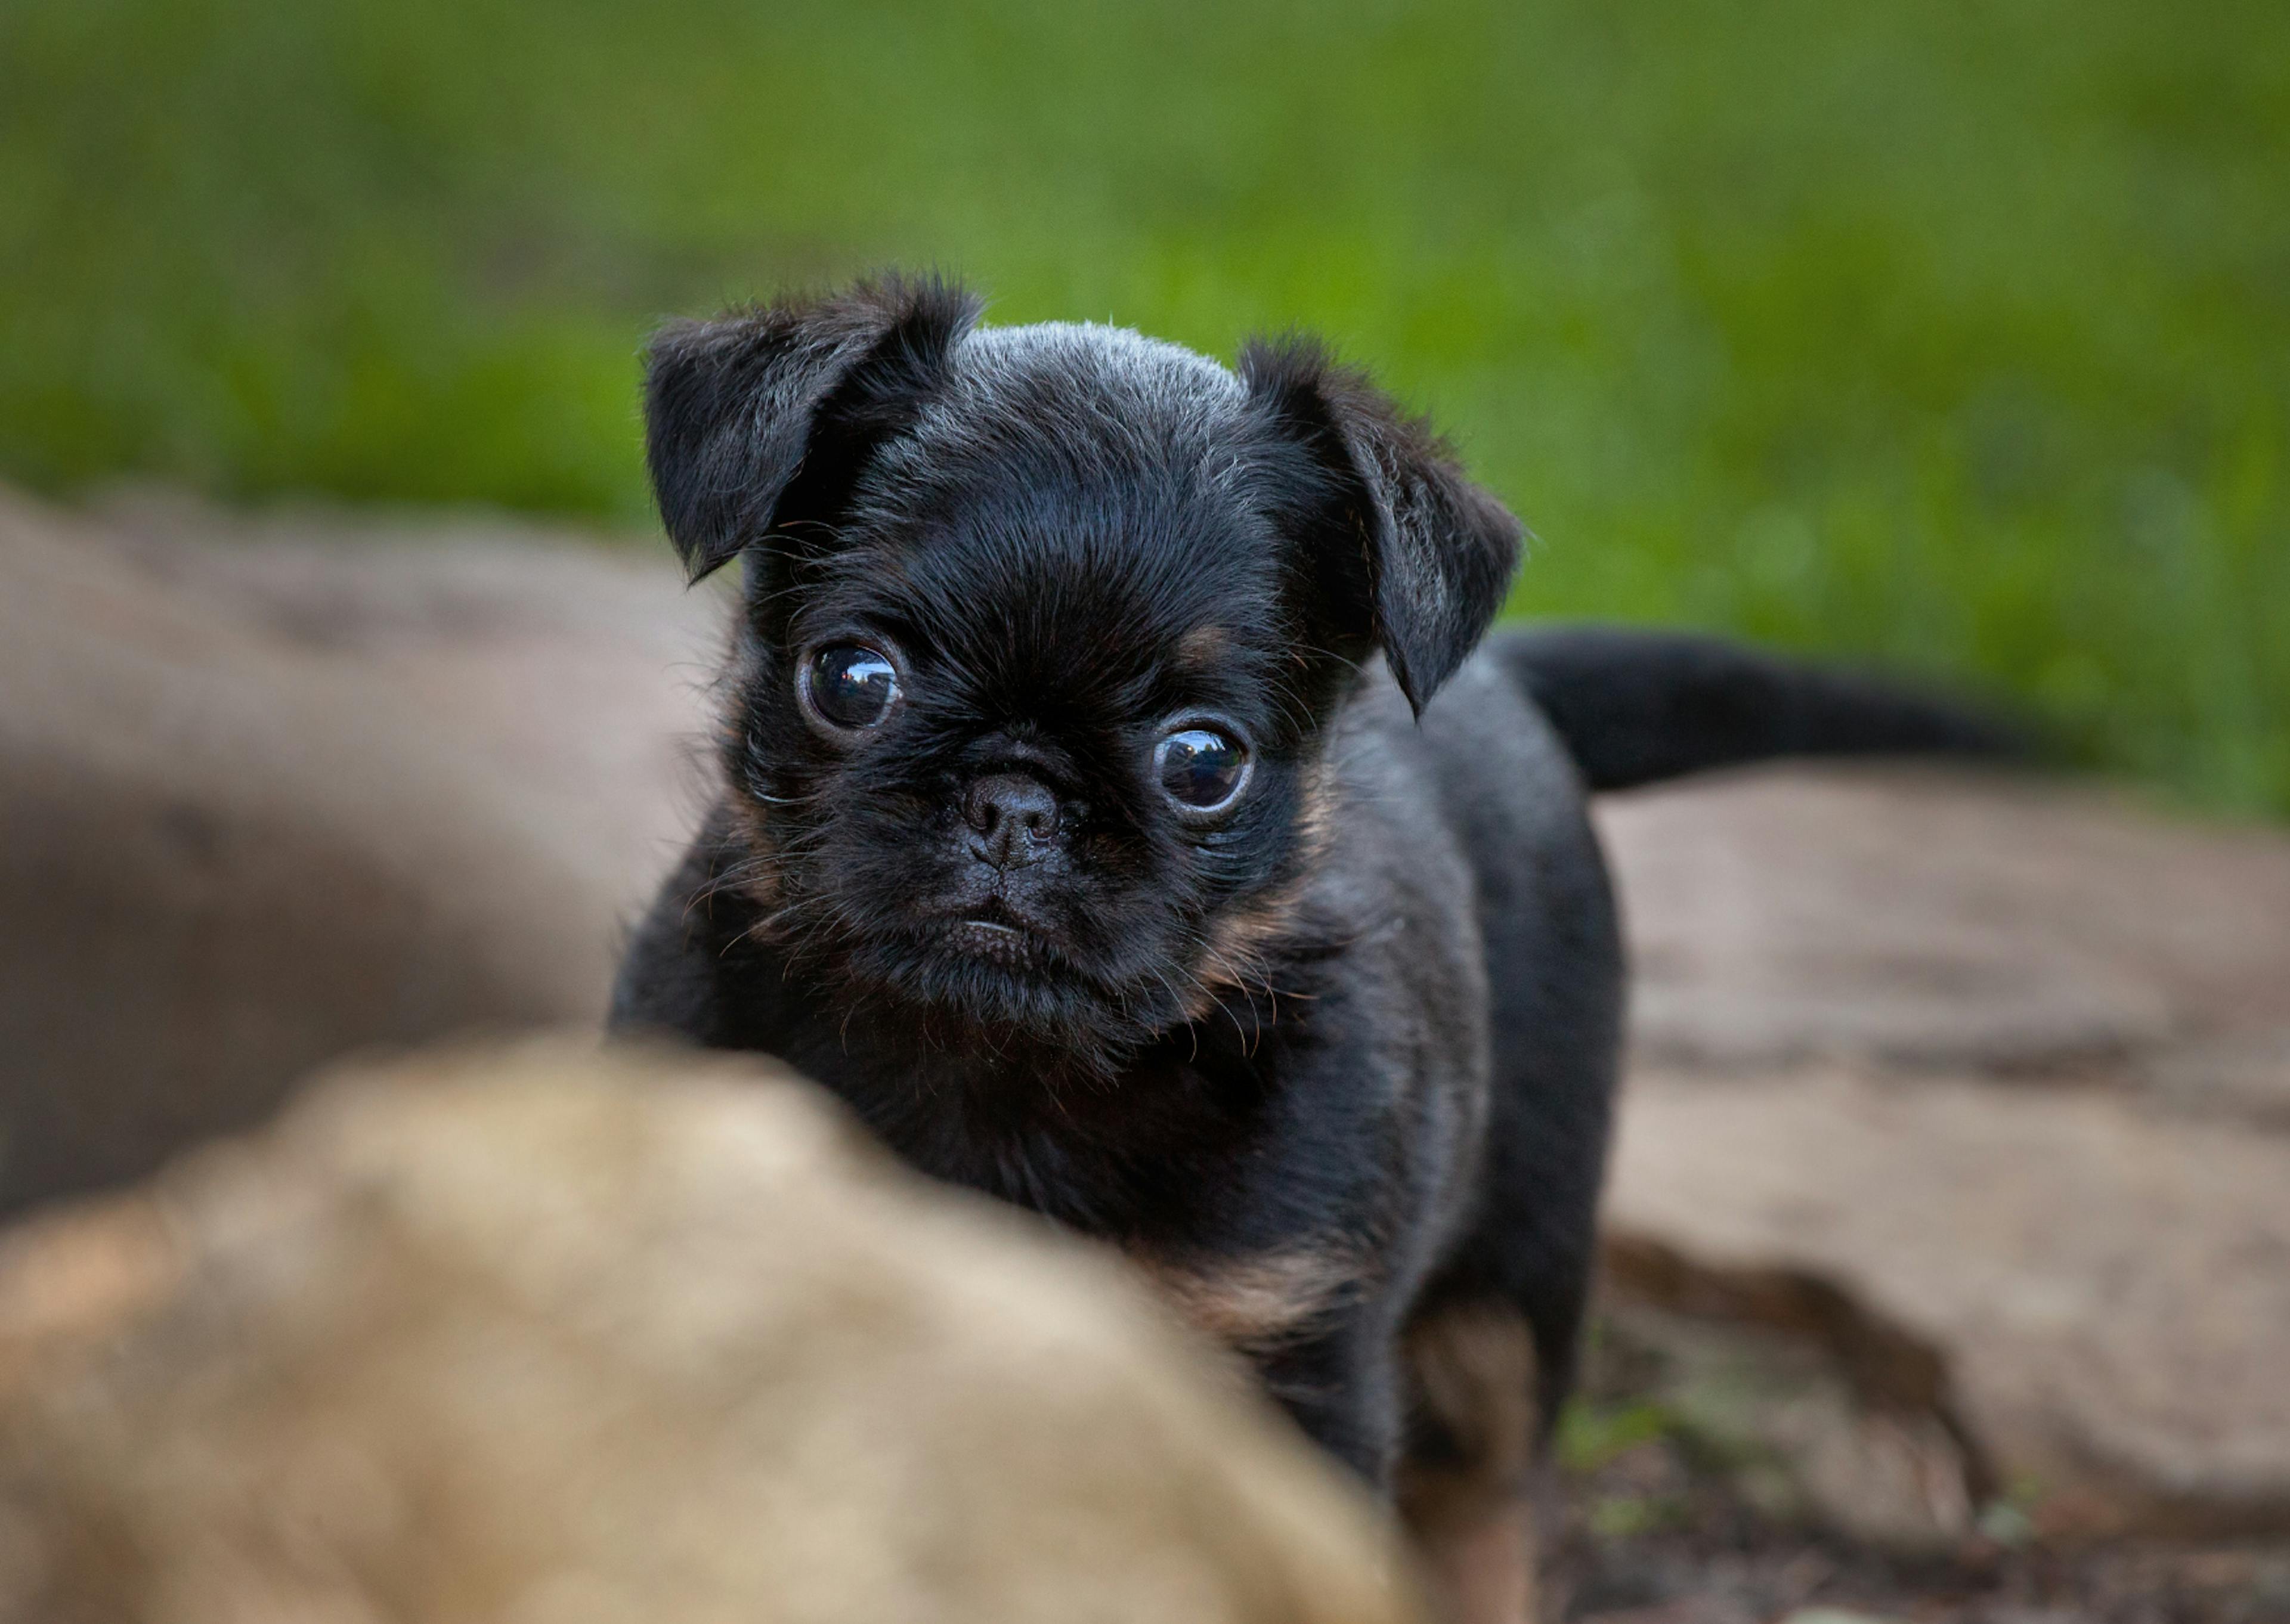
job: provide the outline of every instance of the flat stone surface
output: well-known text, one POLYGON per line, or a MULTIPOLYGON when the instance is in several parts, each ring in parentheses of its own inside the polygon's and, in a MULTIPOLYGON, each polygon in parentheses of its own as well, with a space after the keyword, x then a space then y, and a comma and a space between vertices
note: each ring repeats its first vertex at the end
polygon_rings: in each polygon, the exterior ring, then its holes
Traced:
POLYGON ((1756 1068, 1826 1053, 1944 1069, 2036 1071, 2083 1069, 2168 1042, 2233 1039, 2290 1030, 2290 841, 2278 833, 2174 820, 2101 788, 1922 771, 1798 767, 1740 773, 1605 799, 1597 811, 1626 908, 1637 969, 1635 1035, 1642 1056, 1701 1065, 1756 1068))
POLYGON ((701 673, 720 630, 709 596, 688 594, 667 559, 486 528, 428 529, 416 540, 305 517, 229 545, 198 509, 145 507, 105 519, 64 514, 0 494, 0 1212, 143 1173, 182 1142, 255 1121, 308 1068, 350 1049, 477 1027, 600 1020, 621 931, 675 856, 697 797, 701 673))
POLYGON ((320 508, 250 516, 147 494, 112 501, 90 517, 100 543, 144 580, 354 684, 380 705, 415 716, 441 749, 477 758, 516 783, 534 834, 606 888, 621 913, 645 906, 711 798, 709 732, 734 572, 690 589, 661 537, 599 537, 489 516, 388 517, 320 508))
POLYGON ((1779 767, 1613 798, 1600 806, 1638 960, 1635 1043, 1607 1212, 1623 1296, 1644 1248, 1702 1273, 1701 1306, 1718 1316, 1770 1300, 1774 1279, 1810 1280, 1936 1359, 1952 1415, 2004 1491, 2035 1493, 2041 1528, 2290 1532, 2290 836, 2170 820, 2101 788, 1901 769, 1779 767))
POLYGON ((1608 1223, 1618 1234, 1657 1236, 1713 1271, 1796 1268, 1835 1283, 1870 1310, 1942 1353, 1960 1413, 2007 1480, 2030 1474, 2052 1495, 2073 1492, 2092 1501, 2077 1515, 2120 1523, 2290 1527, 2290 1140, 2202 1121, 2160 1121, 2124 1100, 2096 1092, 2030 1092, 1957 1077, 1886 1078, 1819 1067, 1738 1080, 1643 1070, 1632 1079, 1616 1153, 1608 1223))

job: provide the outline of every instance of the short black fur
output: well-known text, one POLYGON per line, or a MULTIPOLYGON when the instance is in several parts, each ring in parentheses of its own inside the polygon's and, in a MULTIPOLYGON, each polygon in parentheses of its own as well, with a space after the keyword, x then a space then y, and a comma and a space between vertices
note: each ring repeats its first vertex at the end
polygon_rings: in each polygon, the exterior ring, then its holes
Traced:
POLYGON ((741 557, 746 567, 723 730, 724 796, 634 940, 617 988, 613 1024, 782 1055, 835 1091, 918 1168, 1021 1204, 1127 1249, 1248 1356, 1307 1431, 1374 1484, 1389 1486, 1409 1435, 1402 1340, 1429 1315, 1493 1306, 1531 1325, 1546 1417, 1568 1388, 1586 1293, 1623 1005, 1621 944, 1576 764, 1534 701, 1513 639, 1474 658, 1517 563, 1520 527, 1424 427, 1308 340, 1252 343, 1236 370, 1107 327, 979 328, 976 301, 945 284, 892 280, 665 332, 651 356, 651 466, 668 531, 695 576, 741 557), (1245 748, 1249 773, 1234 804, 1205 813, 1172 804, 1155 779, 1157 740, 1204 726, 1245 748), (821 653, 860 648, 896 668, 897 700, 867 729, 825 725, 797 692, 821 653))

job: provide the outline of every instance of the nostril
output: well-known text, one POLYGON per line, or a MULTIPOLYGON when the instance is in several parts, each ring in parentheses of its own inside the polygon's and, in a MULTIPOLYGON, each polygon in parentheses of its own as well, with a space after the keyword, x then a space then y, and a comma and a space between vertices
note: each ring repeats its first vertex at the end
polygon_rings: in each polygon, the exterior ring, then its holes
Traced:
POLYGON ((963 810, 965 821, 980 834, 991 836, 1002 820, 1002 809, 996 797, 990 793, 985 781, 972 784, 964 797, 963 810))
POLYGON ((1055 837, 1060 811, 1053 794, 1037 780, 1022 774, 996 774, 979 779, 965 788, 961 808, 967 824, 989 843, 985 854, 997 863, 1032 857, 1036 848, 1047 846, 1055 837))

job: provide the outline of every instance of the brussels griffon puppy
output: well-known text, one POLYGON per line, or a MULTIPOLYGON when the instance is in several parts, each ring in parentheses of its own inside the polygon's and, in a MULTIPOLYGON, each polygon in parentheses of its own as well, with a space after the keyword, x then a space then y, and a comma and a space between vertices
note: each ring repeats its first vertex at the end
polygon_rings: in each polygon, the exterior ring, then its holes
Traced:
POLYGON ((1230 369, 1171 345, 1098 325, 980 326, 974 300, 941 282, 892 280, 665 330, 649 356, 648 460, 666 529, 694 578, 739 559, 746 576, 725 687, 722 798, 636 936, 618 984, 613 1023, 782 1056, 842 1096, 898 1153, 925 1172, 1015 1202, 1126 1250, 1187 1315, 1244 1355, 1302 1428, 1433 1535, 1472 1525, 1460 1490, 1515 1492, 1573 1372, 1621 1034, 1622 952, 1585 790, 1782 750, 1958 745, 1942 713, 1694 640, 1593 632, 1509 636, 1477 652, 1517 563, 1522 527, 1428 428, 1305 338, 1252 342, 1230 369))

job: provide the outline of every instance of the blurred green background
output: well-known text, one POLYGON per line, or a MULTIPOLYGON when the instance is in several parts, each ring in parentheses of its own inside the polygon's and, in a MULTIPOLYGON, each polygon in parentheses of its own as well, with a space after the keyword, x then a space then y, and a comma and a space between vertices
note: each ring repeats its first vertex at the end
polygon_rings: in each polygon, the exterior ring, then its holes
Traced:
POLYGON ((991 292, 995 318, 1105 317, 1226 354, 1247 330, 1317 325, 1441 420, 1541 537, 1513 609, 1698 624, 1939 676, 2030 703, 2087 759, 2142 774, 2214 810, 2290 816, 2290 7, 2278 0, 1986 0, 1484 4, 806 5, 576 0, 0 0, 0 476, 67 493, 124 475, 175 479, 233 500, 310 491, 388 502, 494 503, 631 526, 645 523, 634 354, 654 319, 890 261, 956 268, 991 292))

